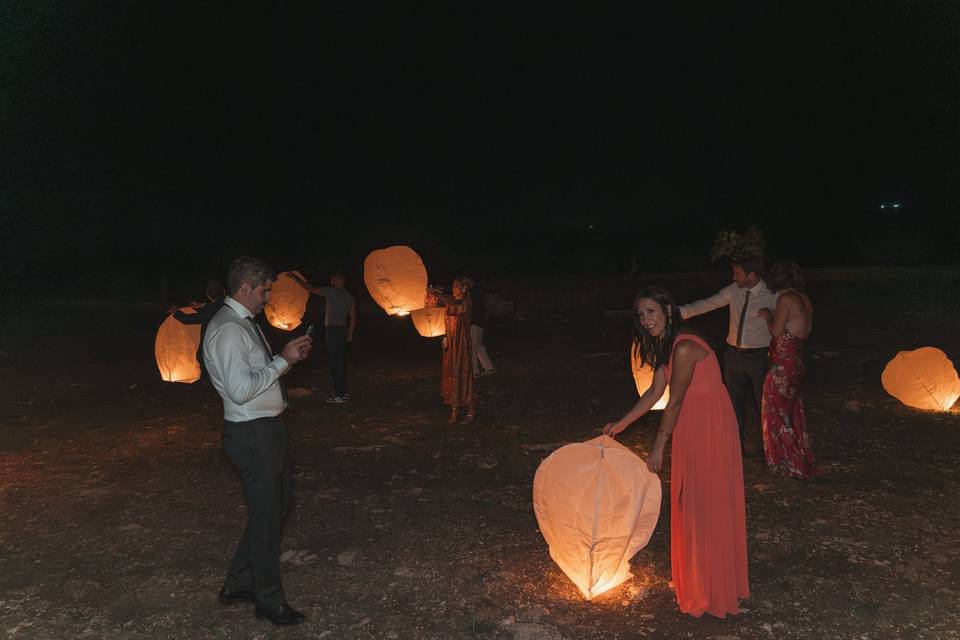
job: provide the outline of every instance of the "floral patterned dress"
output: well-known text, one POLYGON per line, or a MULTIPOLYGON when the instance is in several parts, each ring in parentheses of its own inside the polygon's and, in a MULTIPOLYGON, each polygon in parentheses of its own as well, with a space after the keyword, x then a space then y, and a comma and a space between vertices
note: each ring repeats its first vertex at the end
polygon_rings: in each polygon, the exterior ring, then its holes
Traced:
POLYGON ((472 346, 470 333, 471 317, 471 306, 468 299, 465 303, 448 304, 446 308, 445 323, 445 337, 443 343, 441 386, 444 403, 452 407, 472 409, 475 405, 474 378, 472 364, 472 346))
POLYGON ((764 452, 768 467, 802 479, 810 479, 816 476, 814 455, 809 443, 803 402, 799 392, 805 369, 805 340, 785 332, 771 341, 769 369, 763 385, 762 402, 762 425, 764 452))

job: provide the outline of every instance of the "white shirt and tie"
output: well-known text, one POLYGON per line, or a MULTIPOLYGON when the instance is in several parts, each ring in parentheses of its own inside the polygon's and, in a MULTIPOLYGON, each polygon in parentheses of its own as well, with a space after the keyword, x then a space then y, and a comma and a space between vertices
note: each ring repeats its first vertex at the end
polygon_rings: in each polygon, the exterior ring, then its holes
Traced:
POLYGON ((224 300, 224 305, 211 320, 203 340, 203 356, 212 384, 223 399, 224 405, 224 419, 231 422, 241 422, 280 415, 287 406, 279 378, 292 366, 282 356, 273 356, 266 340, 256 322, 253 314, 239 302, 228 296, 224 300))
POLYGON ((766 320, 756 315, 761 308, 775 309, 776 297, 769 289, 764 281, 761 280, 751 288, 742 288, 733 283, 725 287, 714 295, 679 307, 682 317, 686 319, 729 305, 730 309, 727 342, 730 346, 746 349, 768 348, 772 338, 766 320), (741 330, 741 317, 744 324, 741 330))

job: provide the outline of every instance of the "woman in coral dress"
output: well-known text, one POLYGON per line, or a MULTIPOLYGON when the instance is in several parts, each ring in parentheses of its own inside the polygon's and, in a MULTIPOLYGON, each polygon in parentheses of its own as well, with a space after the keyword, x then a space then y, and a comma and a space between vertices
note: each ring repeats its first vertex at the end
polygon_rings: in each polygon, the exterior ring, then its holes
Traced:
POLYGON ((631 410, 618 421, 605 426, 604 433, 614 436, 645 414, 661 398, 669 382, 669 399, 662 416, 660 428, 647 464, 651 471, 659 472, 662 467, 666 442, 673 434, 671 488, 671 560, 673 584, 680 610, 697 617, 706 612, 718 617, 737 614, 739 610, 738 600, 749 596, 742 459, 736 417, 722 378, 716 355, 704 340, 684 327, 680 312, 672 296, 660 287, 649 287, 635 297, 634 340, 644 364, 650 364, 655 370, 653 383, 631 410))
POLYGON ((773 339, 770 346, 768 372, 764 381, 762 397, 762 426, 764 453, 769 468, 776 473, 782 473, 802 479, 811 479, 817 475, 814 455, 810 446, 803 403, 800 390, 805 370, 805 345, 812 328, 813 307, 808 295, 804 292, 805 286, 799 266, 791 261, 783 260, 773 264, 766 280, 770 290, 778 294, 775 309, 762 308, 758 314, 766 319, 773 339))
POLYGON ((464 424, 472 422, 476 412, 473 369, 472 364, 473 355, 470 329, 472 308, 470 292, 472 282, 467 276, 458 276, 452 283, 452 295, 445 295, 435 290, 430 291, 445 305, 446 310, 442 360, 441 385, 443 400, 451 409, 447 422, 452 425, 459 420, 464 424))

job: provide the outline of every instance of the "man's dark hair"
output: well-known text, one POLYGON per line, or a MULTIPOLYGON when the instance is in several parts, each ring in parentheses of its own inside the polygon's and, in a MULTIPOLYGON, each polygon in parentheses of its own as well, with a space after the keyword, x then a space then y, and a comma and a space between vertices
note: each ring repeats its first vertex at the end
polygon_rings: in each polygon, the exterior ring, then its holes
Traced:
POLYGON ((232 296, 238 292, 244 281, 254 288, 264 284, 268 281, 276 280, 276 273, 271 266, 262 259, 250 256, 239 256, 232 263, 229 269, 227 281, 228 292, 232 296))
POLYGON ((746 274, 755 273, 759 276, 764 277, 765 265, 763 258, 754 256, 747 256, 733 261, 733 266, 738 266, 742 268, 746 274))
POLYGON ((330 278, 338 278, 346 280, 346 275, 345 270, 339 267, 334 267, 330 272, 330 278))
POLYGON ((806 292, 806 285, 799 266, 793 260, 779 260, 774 262, 769 271, 766 281, 769 289, 775 293, 782 289, 794 289, 801 292, 806 292))

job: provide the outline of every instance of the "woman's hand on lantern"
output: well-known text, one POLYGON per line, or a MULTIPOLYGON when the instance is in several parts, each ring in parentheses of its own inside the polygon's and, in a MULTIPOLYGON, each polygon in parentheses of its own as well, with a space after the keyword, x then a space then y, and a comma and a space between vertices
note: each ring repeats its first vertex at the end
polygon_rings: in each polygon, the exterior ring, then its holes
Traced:
POLYGON ((304 279, 298 275, 293 273, 288 273, 289 277, 293 280, 299 285, 304 288, 307 288, 308 284, 305 279, 304 279))
POLYGON ((606 424, 603 428, 603 434, 612 437, 614 437, 625 429, 626 427, 618 422, 612 422, 606 424))
POLYGON ((312 338, 305 335, 294 339, 287 343, 280 355, 291 364, 298 362, 306 358, 309 354, 312 344, 312 338))
POLYGON ((663 448, 656 445, 648 458, 647 457, 646 464, 649 471, 653 473, 659 473, 663 466, 663 448))
POLYGON ((768 322, 772 319, 773 313, 771 309, 767 308, 762 308, 757 311, 756 316, 764 318, 768 322))

